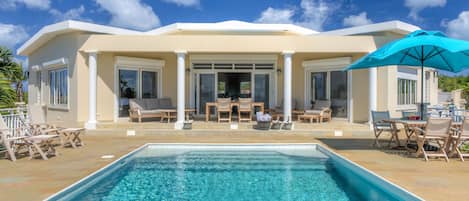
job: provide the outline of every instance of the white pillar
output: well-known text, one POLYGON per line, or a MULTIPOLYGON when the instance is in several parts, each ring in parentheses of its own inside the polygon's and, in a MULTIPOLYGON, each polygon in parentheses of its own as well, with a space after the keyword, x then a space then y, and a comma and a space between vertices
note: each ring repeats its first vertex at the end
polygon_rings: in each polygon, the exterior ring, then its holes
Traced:
POLYGON ((376 111, 377 109, 377 68, 369 68, 369 122, 373 121, 372 120, 371 115, 371 111, 376 111))
POLYGON ((284 57, 284 67, 283 71, 284 77, 283 82, 284 86, 283 88, 284 94, 283 100, 284 114, 284 121, 288 120, 292 121, 292 69, 292 55, 295 53, 292 51, 283 51, 282 53, 284 57))
POLYGON ((177 55, 177 121, 175 125, 175 129, 182 129, 185 117, 185 56, 187 53, 187 51, 174 51, 177 55))
POLYGON ((97 86, 97 51, 90 51, 86 53, 88 53, 89 59, 88 57, 89 75, 89 114, 88 121, 85 125, 86 130, 87 129, 96 129, 97 120, 96 119, 96 106, 97 94, 96 90, 97 86))

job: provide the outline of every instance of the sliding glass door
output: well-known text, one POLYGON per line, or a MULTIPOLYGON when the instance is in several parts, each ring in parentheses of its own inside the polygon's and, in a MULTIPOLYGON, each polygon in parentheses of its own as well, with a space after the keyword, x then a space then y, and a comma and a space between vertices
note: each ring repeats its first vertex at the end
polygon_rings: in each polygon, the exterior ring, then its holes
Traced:
POLYGON ((307 81, 307 86, 309 86, 307 93, 307 97, 304 101, 311 101, 305 105, 313 104, 318 100, 330 100, 331 104, 332 113, 332 117, 347 118, 348 116, 348 77, 347 72, 341 71, 315 72, 309 72, 307 74, 309 77, 307 81))
POLYGON ((199 74, 198 86, 199 90, 195 93, 199 94, 198 101, 199 114, 204 114, 206 113, 205 108, 206 103, 209 102, 214 102, 215 100, 215 74, 205 74, 201 73, 203 74, 199 74))
POLYGON ((119 69, 118 71, 119 101, 119 117, 129 117, 129 99, 140 98, 158 98, 158 71, 145 70, 141 69, 119 69))
POLYGON ((128 117, 129 115, 129 99, 132 99, 137 97, 138 89, 138 71, 136 70, 131 70, 121 69, 118 71, 119 77, 119 117, 128 117))
POLYGON ((266 73, 267 74, 255 74, 254 77, 254 101, 257 102, 264 102, 264 106, 265 108, 269 108, 270 98, 270 74, 266 73))
POLYGON ((330 98, 331 102, 332 116, 335 117, 347 118, 347 100, 348 102, 347 95, 347 72, 343 71, 331 71, 330 74, 331 81, 330 86, 330 98))

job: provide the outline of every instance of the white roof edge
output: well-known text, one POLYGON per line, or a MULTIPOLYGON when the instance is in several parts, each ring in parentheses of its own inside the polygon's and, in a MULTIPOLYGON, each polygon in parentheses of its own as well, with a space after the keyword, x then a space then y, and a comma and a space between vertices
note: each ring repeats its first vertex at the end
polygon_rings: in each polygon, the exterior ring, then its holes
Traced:
POLYGON ((109 26, 101 25, 85 22, 70 20, 68 20, 45 26, 42 28, 21 46, 17 51, 17 55, 23 55, 23 53, 27 51, 30 47, 36 43, 45 42, 45 40, 61 33, 64 33, 72 31, 83 31, 99 33, 110 34, 118 34, 122 35, 129 34, 142 34, 142 32, 136 31, 120 28, 109 26))
POLYGON ((338 36, 353 35, 362 34, 375 32, 388 31, 395 32, 401 34, 405 34, 422 29, 419 27, 411 24, 396 20, 392 21, 388 21, 384 22, 365 25, 352 27, 348 28, 334 30, 318 33, 320 35, 340 35, 338 36))
POLYGON ((318 33, 316 31, 299 26, 291 24, 272 24, 252 23, 240 21, 230 20, 232 21, 226 21, 215 23, 175 23, 146 32, 146 34, 154 35, 155 34, 164 34, 171 33, 179 31, 212 31, 235 32, 266 32, 264 33, 273 32, 280 32, 284 31, 293 33, 301 35, 308 35, 318 33))

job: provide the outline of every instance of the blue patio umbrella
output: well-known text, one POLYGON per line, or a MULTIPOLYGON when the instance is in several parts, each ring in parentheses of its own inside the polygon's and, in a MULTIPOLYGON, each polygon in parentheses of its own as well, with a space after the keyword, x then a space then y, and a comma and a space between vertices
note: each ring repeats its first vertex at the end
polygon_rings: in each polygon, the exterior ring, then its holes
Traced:
MULTIPOLYGON (((449 38, 441 32, 435 31, 429 31, 419 30, 411 33, 401 39, 389 43, 356 61, 344 70, 364 69, 366 68, 381 67, 391 65, 417 66, 421 68, 422 75, 424 71, 424 67, 429 67, 437 69, 456 73, 469 68, 469 42, 467 41, 449 38)), ((423 118, 423 87, 421 87, 421 118, 423 118)), ((423 86, 423 75, 421 77, 421 86, 423 86)))

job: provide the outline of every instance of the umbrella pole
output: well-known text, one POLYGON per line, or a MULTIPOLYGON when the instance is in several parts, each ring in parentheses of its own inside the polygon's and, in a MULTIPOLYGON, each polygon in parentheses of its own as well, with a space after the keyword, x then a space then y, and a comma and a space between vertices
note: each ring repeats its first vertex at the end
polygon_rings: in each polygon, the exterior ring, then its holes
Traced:
POLYGON ((425 80, 424 75, 424 70, 423 63, 422 61, 421 72, 421 94, 420 111, 421 115, 420 119, 423 120, 424 120, 424 78, 425 80))
POLYGON ((420 111, 420 118, 421 120, 425 120, 424 117, 424 81, 425 77, 424 72, 424 52, 424 48, 425 47, 421 46, 421 79, 421 94, 420 111))

